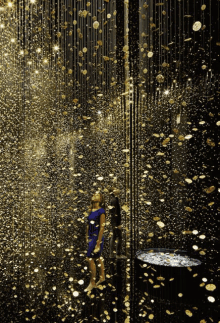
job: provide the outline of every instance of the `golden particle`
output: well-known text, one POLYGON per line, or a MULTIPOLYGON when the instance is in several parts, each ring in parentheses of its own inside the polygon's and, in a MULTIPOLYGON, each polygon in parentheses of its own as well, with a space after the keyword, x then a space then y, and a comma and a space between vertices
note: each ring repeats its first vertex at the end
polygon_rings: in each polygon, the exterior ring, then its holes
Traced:
POLYGON ((216 288, 217 287, 213 284, 208 284, 204 287, 209 291, 214 291, 216 288))
POLYGON ((161 228, 163 228, 165 225, 163 222, 159 221, 158 220, 157 225, 161 228))
POLYGON ((169 137, 165 139, 162 143, 162 145, 166 145, 170 142, 170 138, 169 137))
POLYGON ((193 25, 193 30, 195 31, 199 31, 201 29, 202 25, 200 21, 196 21, 193 25))
POLYGON ((181 141, 184 141, 185 139, 186 138, 182 135, 181 135, 177 138, 181 141))
POLYGON ((192 184, 192 180, 188 178, 185 178, 185 181, 190 184, 191 182, 192 184))
POLYGON ((93 26, 94 29, 98 29, 99 27, 99 22, 98 21, 94 21, 93 26))
POLYGON ((193 314, 190 310, 186 310, 185 312, 187 316, 188 315, 190 317, 194 316, 193 315, 193 314))
POLYGON ((206 141, 209 146, 214 147, 215 147, 215 143, 209 138, 208 137, 207 141, 206 141))
POLYGON ((159 83, 163 83, 165 78, 164 77, 162 74, 158 74, 156 78, 156 79, 159 83))
POLYGON ((211 186, 211 187, 205 189, 205 192, 208 194, 212 193, 215 189, 215 186, 211 186))

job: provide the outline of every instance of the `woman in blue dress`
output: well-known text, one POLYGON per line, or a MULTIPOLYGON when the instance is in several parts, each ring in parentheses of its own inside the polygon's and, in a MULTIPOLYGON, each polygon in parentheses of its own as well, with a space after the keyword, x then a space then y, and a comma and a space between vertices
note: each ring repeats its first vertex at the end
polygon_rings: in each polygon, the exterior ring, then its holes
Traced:
POLYGON ((100 193, 95 193, 91 199, 91 203, 89 209, 89 214, 87 218, 88 223, 86 233, 86 241, 88 244, 88 249, 86 255, 89 267, 90 273, 90 283, 84 291, 90 291, 104 281, 105 281, 105 272, 103 258, 101 255, 103 250, 104 241, 104 237, 103 232, 104 234, 105 220, 105 209, 103 208, 104 204, 104 196, 100 193), (99 262, 98 263, 100 278, 96 285, 96 265, 95 261, 99 262))

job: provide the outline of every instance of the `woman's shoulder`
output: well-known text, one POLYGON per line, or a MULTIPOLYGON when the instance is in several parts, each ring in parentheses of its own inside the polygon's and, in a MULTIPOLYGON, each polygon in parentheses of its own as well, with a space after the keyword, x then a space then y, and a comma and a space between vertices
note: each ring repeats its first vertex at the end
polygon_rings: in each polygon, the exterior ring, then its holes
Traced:
POLYGON ((105 209, 104 208, 100 208, 99 210, 99 214, 104 214, 102 213, 106 214, 105 209))

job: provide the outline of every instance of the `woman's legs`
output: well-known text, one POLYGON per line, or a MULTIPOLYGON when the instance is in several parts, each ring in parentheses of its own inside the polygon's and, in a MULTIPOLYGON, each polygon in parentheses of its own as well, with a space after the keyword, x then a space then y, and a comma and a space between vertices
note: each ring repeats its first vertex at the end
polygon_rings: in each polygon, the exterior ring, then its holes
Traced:
POLYGON ((97 285, 103 281, 105 281, 105 275, 104 260, 102 256, 101 257, 97 259, 99 271, 99 274, 100 278, 97 284, 97 285))
POLYGON ((90 283, 88 287, 87 286, 87 290, 91 290, 92 288, 96 286, 96 282, 95 284, 96 278, 96 267, 95 262, 93 258, 88 258, 87 256, 86 260, 87 259, 90 272, 90 283))

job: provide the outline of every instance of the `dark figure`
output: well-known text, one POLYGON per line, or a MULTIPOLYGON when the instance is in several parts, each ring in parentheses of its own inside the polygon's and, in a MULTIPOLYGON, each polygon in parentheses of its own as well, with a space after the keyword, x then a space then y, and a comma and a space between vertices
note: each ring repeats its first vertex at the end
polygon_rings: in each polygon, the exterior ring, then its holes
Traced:
POLYGON ((121 255, 122 239, 122 235, 121 216, 121 211, 118 196, 119 190, 113 188, 109 188, 110 196, 110 208, 109 212, 110 216, 112 232, 113 233, 110 242, 110 257, 114 257, 113 251, 114 249, 114 245, 117 238, 116 253, 116 258, 119 259, 124 259, 127 257, 123 255, 121 255))

